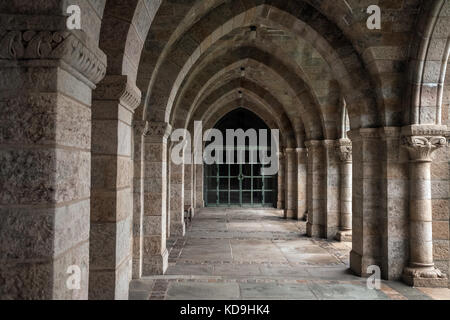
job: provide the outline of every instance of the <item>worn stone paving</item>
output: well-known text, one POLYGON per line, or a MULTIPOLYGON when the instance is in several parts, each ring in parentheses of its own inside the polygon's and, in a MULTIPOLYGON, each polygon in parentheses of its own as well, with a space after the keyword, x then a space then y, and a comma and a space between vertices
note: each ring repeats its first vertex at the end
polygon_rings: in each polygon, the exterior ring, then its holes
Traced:
POLYGON ((167 240, 170 249, 169 266, 166 274, 132 281, 130 285, 130 299, 135 300, 307 300, 325 299, 396 300, 450 299, 450 289, 418 289, 409 287, 399 282, 383 281, 380 291, 367 289, 366 280, 353 275, 349 271, 348 267, 351 244, 306 237, 305 222, 282 219, 282 212, 277 210, 257 209, 203 209, 196 216, 185 237, 167 240))

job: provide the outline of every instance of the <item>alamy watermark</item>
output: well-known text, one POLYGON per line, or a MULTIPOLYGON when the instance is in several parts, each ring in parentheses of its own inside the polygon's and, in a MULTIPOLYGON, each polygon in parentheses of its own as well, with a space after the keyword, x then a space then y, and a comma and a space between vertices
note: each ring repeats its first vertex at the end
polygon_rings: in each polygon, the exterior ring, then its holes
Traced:
POLYGON ((172 131, 171 140, 174 144, 171 154, 171 160, 175 165, 188 164, 205 164, 209 165, 216 164, 253 164, 258 163, 264 166, 261 171, 261 175, 274 175, 278 173, 279 167, 278 156, 279 158, 280 135, 279 130, 275 129, 271 130, 263 129, 258 130, 250 129, 245 131, 242 129, 229 129, 224 133, 217 129, 210 129, 203 132, 203 125, 201 121, 194 122, 194 139, 188 130, 183 129, 179 129, 172 131))
POLYGON ((375 265, 372 265, 367 268, 367 274, 371 274, 372 275, 367 278, 366 285, 367 283, 367 288, 371 290, 380 290, 381 288, 381 270, 379 266, 375 265))
POLYGON ((72 30, 81 30, 81 8, 77 5, 72 5, 68 6, 66 13, 70 15, 69 16, 66 22, 67 29, 72 30))
POLYGON ((80 267, 76 265, 72 265, 68 267, 67 272, 68 276, 66 282, 66 286, 68 290, 80 290, 81 288, 81 278, 82 272, 80 267))
MULTIPOLYGON (((72 30, 81 30, 81 8, 77 5, 73 4, 68 6, 66 11, 69 16, 66 23, 67 29, 72 30)), ((374 29, 381 30, 381 8, 377 5, 370 5, 367 9, 367 14, 371 15, 367 18, 367 28, 370 30, 376 30, 374 29)))
POLYGON ((380 30, 381 28, 381 8, 377 5, 372 5, 367 8, 367 14, 371 15, 370 16, 367 20, 367 28, 370 30, 380 30))

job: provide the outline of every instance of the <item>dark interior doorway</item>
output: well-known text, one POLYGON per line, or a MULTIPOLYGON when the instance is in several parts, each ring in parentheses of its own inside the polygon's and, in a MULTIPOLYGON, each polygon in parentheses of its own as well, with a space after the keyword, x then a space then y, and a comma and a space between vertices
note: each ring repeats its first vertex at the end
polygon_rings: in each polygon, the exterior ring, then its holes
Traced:
MULTIPOLYGON (((259 156, 260 146, 249 145, 248 139, 244 148, 235 147, 230 150, 223 149, 223 159, 227 159, 227 152, 231 152, 232 156, 235 160, 233 164, 228 163, 220 164, 205 165, 205 193, 205 203, 207 207, 275 207, 277 198, 277 175, 263 176, 261 172, 263 165, 259 156), (245 153, 245 163, 238 163, 238 152, 245 153), (256 159, 250 162, 250 153, 255 150, 258 155, 256 159)), ((227 129, 237 130, 240 129, 246 131, 253 128, 257 133, 261 129, 266 129, 270 138, 270 130, 262 119, 252 112, 242 107, 231 112, 224 117, 216 124, 215 128, 221 131, 225 140, 227 129)), ((269 137, 268 148, 270 151, 271 142, 269 137)))

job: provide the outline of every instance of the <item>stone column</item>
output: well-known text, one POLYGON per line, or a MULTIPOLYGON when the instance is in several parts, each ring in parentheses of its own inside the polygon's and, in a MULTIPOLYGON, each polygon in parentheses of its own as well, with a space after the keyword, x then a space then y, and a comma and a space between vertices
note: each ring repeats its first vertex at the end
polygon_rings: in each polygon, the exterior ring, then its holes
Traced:
POLYGON ((308 163, 307 149, 303 148, 296 149, 297 155, 297 170, 298 168, 297 175, 297 220, 307 220, 307 161, 308 163))
POLYGON ((434 129, 422 130, 414 126, 404 128, 403 133, 407 134, 404 138, 403 144, 409 152, 410 161, 410 255, 408 267, 404 269, 403 279, 408 284, 413 286, 440 287, 448 287, 448 278, 438 269, 434 266, 433 251, 432 216, 431 189, 431 173, 432 153, 437 149, 446 146, 447 142, 445 137, 441 136, 425 135, 408 135, 422 132, 433 133, 434 129))
POLYGON ((285 188, 285 204, 284 217, 288 219, 297 218, 297 169, 297 159, 296 150, 291 148, 286 148, 285 151, 285 188))
POLYGON ((401 148, 401 127, 385 127, 379 129, 381 134, 384 152, 382 176, 382 191, 380 195, 382 205, 379 217, 380 224, 379 228, 381 235, 381 274, 383 279, 388 280, 400 280, 409 257, 409 176, 408 171, 409 161, 409 156, 406 148, 401 148))
POLYGON ((307 232, 308 237, 322 237, 325 235, 324 220, 324 204, 325 198, 324 191, 325 174, 324 157, 324 153, 322 141, 313 140, 305 143, 308 151, 308 164, 307 199, 308 209, 307 232))
POLYGON ((174 162, 169 160, 171 169, 170 184, 170 193, 171 229, 171 236, 180 237, 185 235, 184 208, 184 174, 185 176, 184 169, 185 165, 183 163, 179 164, 175 164, 174 162))
POLYGON ((141 94, 139 90, 126 76, 120 76, 108 75, 99 85, 93 94, 92 135, 92 169, 91 202, 90 255, 89 299, 128 299, 128 285, 131 276, 132 256, 132 237, 133 206, 132 183, 133 164, 131 159, 132 131, 132 120, 134 111, 141 101, 141 94))
POLYGON ((184 207, 185 209, 190 208, 194 209, 193 208, 193 165, 191 164, 184 164, 184 207))
POLYGON ((204 170, 203 164, 196 164, 195 167, 195 182, 196 180, 195 187, 195 209, 199 209, 204 207, 204 197, 203 192, 204 184, 203 186, 204 180, 204 175, 203 168, 204 170))
MULTIPOLYGON (((81 31, 74 33, 65 30, 65 17, 61 15, 51 16, 61 5, 48 4, 41 16, 33 16, 31 20, 29 15, 2 15, 3 26, 0 36, 0 206, 0 299, 88 299, 91 157, 91 93, 97 83, 104 77, 106 68, 106 55, 81 31), (67 286, 68 272, 79 272, 81 277, 80 290, 71 290, 67 286), (39 26, 36 30, 30 29, 39 26)), ((1 6, 11 5, 11 9, 39 10, 39 4, 21 1, 20 6, 11 1, 1 6)))
POLYGON ((144 209, 143 228, 144 232, 143 245, 143 276, 157 275, 164 274, 168 266, 168 252, 166 247, 167 199, 167 140, 171 132, 171 125, 161 122, 150 122, 144 138, 144 209))
POLYGON ((352 142, 348 139, 339 139, 336 151, 340 159, 340 221, 339 230, 335 238, 339 241, 344 241, 348 242, 352 240, 352 142))
POLYGON ((169 239, 171 236, 171 226, 172 222, 171 207, 171 176, 172 178, 171 172, 172 168, 170 159, 171 153, 171 148, 172 148, 170 139, 168 139, 167 158, 168 163, 167 164, 167 179, 166 190, 167 194, 166 203, 166 239, 169 239))
POLYGON ((381 231, 380 218, 383 205, 381 197, 382 195, 382 175, 384 154, 383 143, 380 136, 379 128, 365 128, 354 130, 349 132, 349 136, 352 142, 353 157, 352 210, 352 250, 350 254, 350 266, 352 271, 356 274, 362 276, 368 275, 367 271, 369 266, 374 265, 381 266, 381 231))
POLYGON ((325 196, 324 203, 324 208, 323 215, 324 219, 323 223, 324 227, 324 237, 328 239, 334 239, 339 229, 340 203, 339 198, 340 194, 339 189, 340 178, 339 169, 340 159, 336 152, 336 140, 324 140, 323 143, 325 155, 324 162, 324 177, 323 192, 325 196))
POLYGON ((144 211, 143 184, 144 160, 142 151, 144 142, 144 134, 148 129, 148 123, 144 121, 133 120, 134 138, 133 142, 134 150, 133 159, 134 163, 133 186, 133 260, 132 275, 133 279, 139 279, 142 277, 143 241, 143 223, 144 211))
POLYGON ((278 182, 278 192, 277 209, 284 210, 285 206, 285 160, 284 155, 283 153, 279 153, 279 161, 278 182))

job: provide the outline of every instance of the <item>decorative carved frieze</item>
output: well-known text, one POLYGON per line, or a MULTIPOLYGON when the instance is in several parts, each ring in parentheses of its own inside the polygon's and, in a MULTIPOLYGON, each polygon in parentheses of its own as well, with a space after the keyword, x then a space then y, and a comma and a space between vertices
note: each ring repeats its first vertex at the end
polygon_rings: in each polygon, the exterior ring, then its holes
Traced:
POLYGON ((407 136, 402 138, 402 145, 408 149, 411 160, 418 161, 432 161, 431 156, 434 151, 438 149, 447 145, 447 138, 440 136, 407 136))
POLYGON ((447 134, 448 130, 446 125, 422 124, 415 124, 417 125, 412 125, 403 127, 402 130, 402 134, 405 136, 444 136, 447 134))
POLYGON ((86 40, 81 40, 83 32, 53 31, 41 31, 27 30, 25 31, 0 31, 0 60, 17 60, 21 61, 46 60, 59 60, 59 66, 72 72, 71 68, 78 72, 90 82, 92 88, 106 75, 106 56, 98 47, 92 46, 88 46, 86 40))

